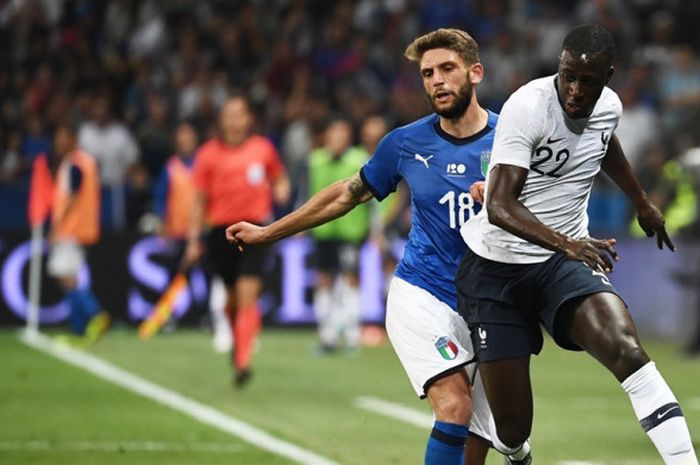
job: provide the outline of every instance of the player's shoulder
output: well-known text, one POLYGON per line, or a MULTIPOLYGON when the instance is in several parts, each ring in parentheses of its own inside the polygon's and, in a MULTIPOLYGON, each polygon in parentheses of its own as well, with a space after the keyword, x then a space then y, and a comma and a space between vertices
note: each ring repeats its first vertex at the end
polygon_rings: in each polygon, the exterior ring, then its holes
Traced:
POLYGON ((519 88, 509 97, 504 106, 504 109, 508 107, 516 107, 526 109, 533 109, 545 106, 549 103, 553 94, 555 95, 554 76, 549 76, 536 79, 530 81, 519 88))
POLYGON ((618 117, 622 115, 623 105, 620 98, 616 92, 612 89, 606 86, 605 86, 598 101, 596 105, 596 111, 603 112, 610 112, 614 114, 618 117))
POLYGON ((251 134, 247 142, 252 145, 258 147, 268 149, 276 150, 274 145, 272 141, 268 138, 262 135, 258 134, 251 134))
POLYGON ((394 129, 386 135, 398 140, 408 137, 422 136, 422 135, 433 132, 433 127, 438 118, 438 116, 434 113, 430 114, 412 122, 394 129))

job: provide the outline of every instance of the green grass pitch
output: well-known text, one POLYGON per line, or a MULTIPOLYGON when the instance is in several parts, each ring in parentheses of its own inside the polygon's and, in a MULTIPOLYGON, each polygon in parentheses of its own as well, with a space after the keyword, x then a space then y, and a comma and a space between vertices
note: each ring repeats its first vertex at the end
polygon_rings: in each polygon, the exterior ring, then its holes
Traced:
MULTIPOLYGON (((355 356, 318 357, 313 354, 314 331, 265 329, 255 363, 254 380, 243 390, 233 390, 226 356, 212 352, 210 334, 186 330, 160 335, 146 343, 139 340, 134 330, 118 329, 110 332, 88 352, 117 366, 245 422, 283 440, 312 451, 342 465, 421 464, 428 430, 355 406, 358 396, 373 396, 430 414, 429 405, 415 396, 395 355, 388 344, 363 350, 355 356)), ((203 464, 278 465, 295 463, 103 380, 20 343, 16 330, 0 330, 0 464, 110 465, 115 464, 203 464)), ((533 358, 532 369, 535 397, 535 419, 532 442, 536 465, 561 465, 569 461, 604 465, 623 464, 645 465, 660 464, 660 459, 634 419, 627 397, 613 377, 586 355, 562 351, 547 340, 542 356, 533 358)), ((683 358, 676 347, 649 342, 645 345, 681 402, 697 447, 700 442, 700 359, 683 358)), ((502 464, 502 458, 492 451, 487 464, 502 464)))

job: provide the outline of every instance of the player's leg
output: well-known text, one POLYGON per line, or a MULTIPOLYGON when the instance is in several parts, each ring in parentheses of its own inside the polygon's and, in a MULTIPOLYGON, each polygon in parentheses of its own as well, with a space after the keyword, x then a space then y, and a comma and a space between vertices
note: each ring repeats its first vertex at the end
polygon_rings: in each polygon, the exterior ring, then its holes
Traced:
MULTIPOLYGON (((464 461, 464 447, 469 430, 468 423, 471 417, 471 393, 469 380, 464 373, 464 367, 472 357, 466 325, 450 307, 422 289, 394 276, 388 293, 386 323, 388 336, 418 396, 429 398, 435 414, 435 421, 426 449, 425 464, 463 465, 464 461)), ((469 465, 482 465, 483 461, 475 461, 469 465)), ((481 435, 488 436, 488 430, 481 435)))
POLYGON ((471 339, 479 366, 479 375, 492 412, 493 425, 490 429, 490 438, 496 450, 508 456, 508 463, 529 463, 531 459, 528 440, 531 431, 533 412, 533 405, 529 369, 530 355, 541 351, 542 339, 539 326, 534 324, 528 312, 535 286, 532 282, 532 276, 537 274, 536 267, 501 263, 488 260, 468 251, 461 264, 456 277, 460 314, 468 324, 471 332, 471 339))
POLYGON ((570 303, 571 307, 563 322, 571 340, 583 348, 601 363, 621 382, 623 389, 627 392, 639 422, 654 444, 666 465, 694 465, 698 464, 686 422, 676 398, 669 386, 646 354, 640 343, 635 326, 624 302, 615 294, 607 292, 590 295, 576 300, 570 303))
MULTIPOLYGON (((427 390, 427 395, 434 413, 435 420, 426 449, 425 464, 464 464, 465 445, 469 430, 468 426, 470 422, 472 410, 471 399, 471 386, 465 370, 460 368, 455 372, 442 377, 435 381, 427 390)), ((487 450, 471 451, 474 459, 470 464, 478 465, 484 463, 487 450)))
POLYGON ((351 350, 358 348, 360 343, 361 309, 359 271, 360 243, 347 243, 341 246, 340 253, 340 264, 341 274, 339 278, 339 301, 342 321, 341 326, 345 341, 346 347, 351 350))
POLYGON ((480 362, 479 367, 479 372, 493 417, 493 421, 490 433, 492 443, 497 450, 508 457, 511 463, 518 463, 529 459, 530 449, 528 441, 531 431, 533 416, 533 402, 529 367, 530 363, 530 355, 522 357, 480 362))
POLYGON ((69 324, 73 333, 80 336, 84 335, 89 321, 99 312, 99 306, 89 289, 79 288, 77 276, 85 261, 85 253, 81 246, 71 241, 65 241, 53 244, 48 261, 48 274, 55 278, 64 293, 70 309, 69 318, 69 324))
POLYGON ((333 298, 335 277, 333 273, 319 269, 316 273, 313 297, 313 306, 314 312, 317 322, 317 328, 321 352, 332 352, 337 348, 338 342, 338 329, 333 317, 335 299, 333 298))
POLYGON ((234 361, 236 372, 236 385, 241 386, 247 382, 250 376, 250 368, 254 346, 262 324, 258 301, 262 287, 262 280, 257 276, 242 275, 235 283, 236 295, 236 310, 234 320, 234 338, 235 342, 234 361))
POLYGON ((313 307, 317 325, 317 329, 320 343, 318 349, 321 354, 334 352, 337 348, 340 329, 335 306, 339 304, 334 297, 334 287, 336 279, 336 271, 338 267, 338 249, 335 241, 315 241, 314 264, 316 271, 313 299, 313 307))

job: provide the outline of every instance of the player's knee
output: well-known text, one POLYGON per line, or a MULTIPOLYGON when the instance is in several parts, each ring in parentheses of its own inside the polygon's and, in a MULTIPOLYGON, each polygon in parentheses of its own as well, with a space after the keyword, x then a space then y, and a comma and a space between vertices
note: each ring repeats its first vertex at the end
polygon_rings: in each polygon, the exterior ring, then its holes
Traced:
POLYGON ((505 420, 496 419, 496 429, 499 442, 508 449, 514 450, 520 447, 530 436, 531 428, 529 423, 521 419, 513 418, 505 420))
POLYGON ((631 331, 624 331, 617 337, 616 343, 611 351, 610 367, 617 379, 621 381, 625 379, 630 375, 649 362, 649 358, 642 347, 636 334, 631 331))
POLYGON ((448 395, 443 395, 436 399, 432 400, 433 409, 437 420, 457 424, 469 424, 472 412, 471 401, 467 395, 461 395, 452 394, 448 395))

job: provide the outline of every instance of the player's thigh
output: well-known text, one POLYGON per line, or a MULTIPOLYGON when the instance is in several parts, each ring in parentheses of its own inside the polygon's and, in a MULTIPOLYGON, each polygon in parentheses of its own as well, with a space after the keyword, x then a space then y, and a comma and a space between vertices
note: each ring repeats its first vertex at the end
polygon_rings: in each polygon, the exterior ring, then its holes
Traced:
POLYGON ((467 326, 458 314, 449 306, 424 290, 395 276, 391 283, 387 300, 386 328, 390 340, 418 396, 425 397, 427 389, 438 379, 467 364, 473 357, 467 326))
POLYGON ((585 350, 610 370, 619 380, 623 380, 650 360, 642 348, 636 328, 628 309, 620 297, 613 293, 603 292, 582 297, 569 303, 568 314, 565 322, 570 339, 585 350))
MULTIPOLYGON (((536 310, 541 321, 558 345, 563 348, 570 350, 582 350, 582 346, 573 340, 571 332, 572 326, 571 311, 586 297, 600 293, 617 294, 616 290, 608 278, 604 273, 592 269, 582 262, 572 260, 557 252, 545 262, 538 265, 533 271, 533 280, 540 291, 540 296, 536 310)), ((623 309, 625 304, 620 299, 623 309)))
POLYGON ((65 278, 75 278, 84 264, 86 259, 84 248, 75 242, 69 241, 62 241, 52 244, 50 251, 47 266, 47 271, 50 276, 60 279, 65 278))

